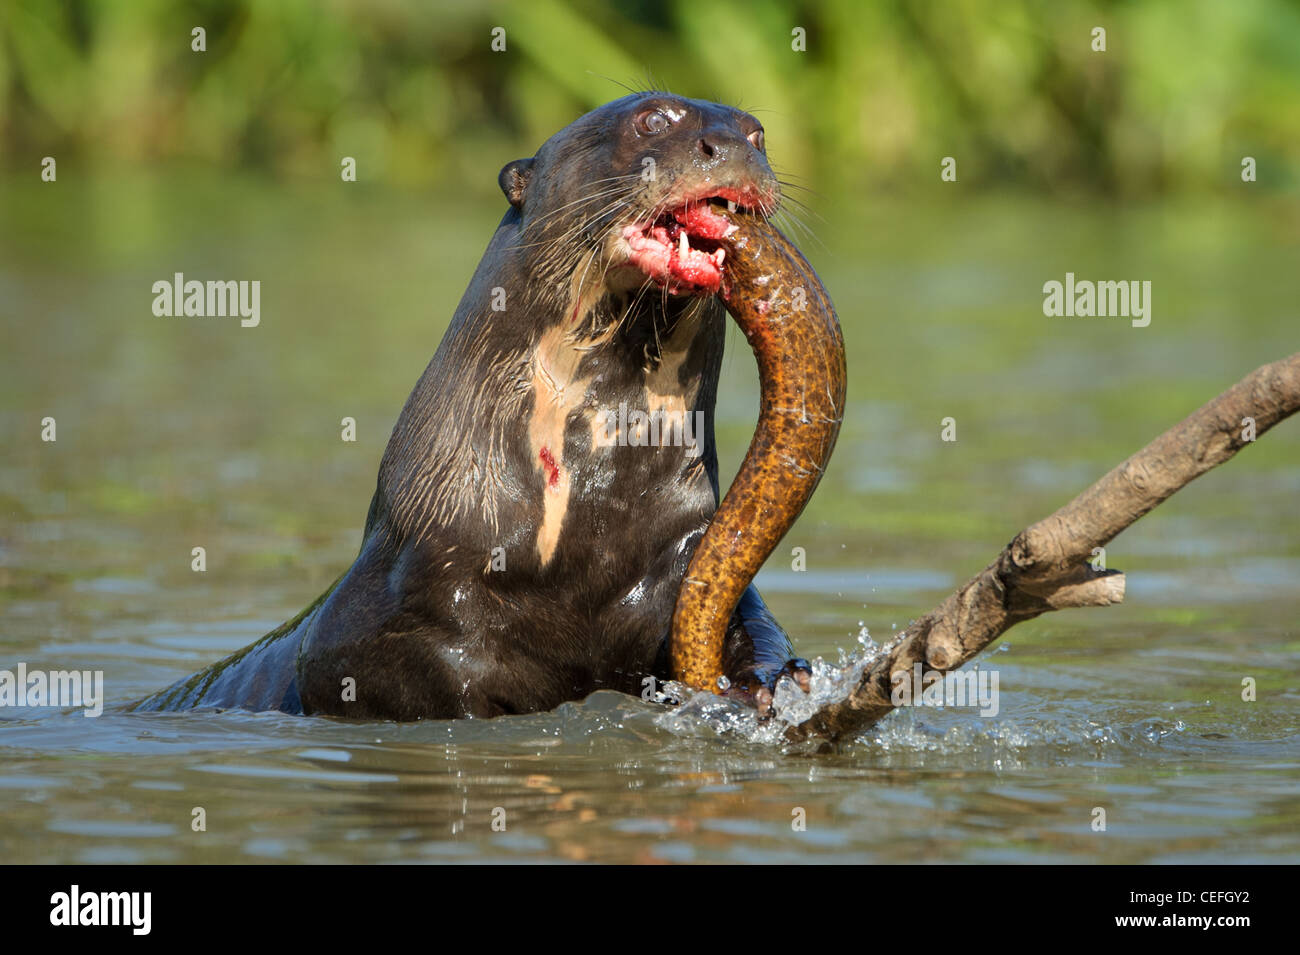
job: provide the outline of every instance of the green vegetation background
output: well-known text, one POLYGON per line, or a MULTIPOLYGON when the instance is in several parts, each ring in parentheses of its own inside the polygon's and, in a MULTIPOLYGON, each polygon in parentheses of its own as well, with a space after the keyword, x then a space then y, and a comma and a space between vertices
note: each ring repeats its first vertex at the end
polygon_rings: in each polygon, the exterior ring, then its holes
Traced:
MULTIPOLYGON (((1291 0, 1153 0, 1149 2, 825 0, 817 3, 674 0, 612 4, 573 0, 491 3, 388 0, 260 0, 178 3, 168 0, 7 0, 0 4, 0 135, 7 164, 34 154, 91 160, 189 161, 242 167, 289 179, 337 178, 340 156, 356 156, 363 179, 413 187, 450 181, 491 192, 483 156, 525 155, 580 113, 620 94, 622 86, 655 85, 756 110, 779 149, 782 171, 830 192, 854 185, 885 191, 934 181, 940 156, 960 156, 963 183, 1128 196, 1231 188, 1245 149, 1269 170, 1295 170, 1300 142, 1300 4, 1291 0), (207 52, 190 51, 190 30, 207 29, 207 52), (1091 29, 1107 28, 1107 52, 1091 51, 1091 29), (806 29, 807 53, 790 49, 794 27, 806 29), (492 28, 505 28, 507 51, 490 50, 492 28)), ((1294 172, 1264 177, 1259 190, 1294 188, 1294 172)))

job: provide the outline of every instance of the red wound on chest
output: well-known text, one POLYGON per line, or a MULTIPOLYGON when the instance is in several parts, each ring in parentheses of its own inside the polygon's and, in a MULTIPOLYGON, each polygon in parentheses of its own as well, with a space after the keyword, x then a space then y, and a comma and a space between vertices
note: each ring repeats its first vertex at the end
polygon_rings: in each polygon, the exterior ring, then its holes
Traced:
POLYGON ((547 474, 547 483, 549 487, 554 488, 558 486, 559 476, 559 469, 558 465, 549 449, 544 447, 539 452, 539 458, 542 462, 547 474))

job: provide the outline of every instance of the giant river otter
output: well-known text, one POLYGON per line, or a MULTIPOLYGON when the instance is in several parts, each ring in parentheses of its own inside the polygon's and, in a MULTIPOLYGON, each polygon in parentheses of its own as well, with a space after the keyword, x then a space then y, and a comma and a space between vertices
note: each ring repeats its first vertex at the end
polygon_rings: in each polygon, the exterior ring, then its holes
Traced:
MULTIPOLYGON (((400 413, 381 463, 360 552, 349 570, 301 615, 244 650, 140 702, 139 710, 216 706, 389 719, 480 717, 545 710, 606 687, 639 695, 648 681, 675 675, 768 707, 775 678, 787 672, 806 688, 808 672, 749 580, 803 506, 833 445, 843 399, 843 350, 828 300, 817 299, 829 317, 826 366, 838 384, 825 386, 818 449, 797 464, 787 448, 777 455, 804 483, 787 506, 762 476, 758 436, 737 482, 749 496, 735 505, 730 494, 708 548, 700 546, 720 501, 713 417, 728 306, 740 320, 766 371, 777 376, 783 340, 744 325, 772 304, 732 285, 726 258, 746 251, 741 220, 763 221, 781 198, 757 119, 735 108, 649 91, 624 97, 578 119, 545 143, 533 158, 508 163, 498 181, 510 203, 439 347, 400 413), (707 578, 721 560, 738 560, 744 575, 711 590, 707 578), (669 652, 676 606, 680 634, 669 652)), ((809 422, 807 397, 768 394, 764 405, 799 403, 798 422, 809 422)), ((772 235, 756 227, 748 258, 772 235)), ((807 264, 791 252, 796 277, 807 264)), ((806 268, 813 298, 821 286, 806 268)), ((769 281, 750 269, 750 286, 769 281)))

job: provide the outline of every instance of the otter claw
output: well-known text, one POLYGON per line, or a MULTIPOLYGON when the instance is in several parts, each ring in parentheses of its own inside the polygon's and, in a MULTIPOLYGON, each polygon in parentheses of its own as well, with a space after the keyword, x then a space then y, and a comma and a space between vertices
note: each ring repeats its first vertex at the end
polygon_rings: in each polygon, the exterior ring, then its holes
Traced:
POLYGON ((782 676, 789 676, 804 693, 811 692, 811 665, 800 657, 788 661, 781 667, 763 674, 755 674, 756 684, 749 681, 736 681, 724 694, 757 708, 760 721, 772 717, 775 686, 782 676))
POLYGON ((772 672, 764 682, 766 687, 773 690, 782 676, 789 676, 803 692, 808 693, 811 688, 811 665, 805 660, 801 658, 795 658, 788 661, 780 668, 772 672))
POLYGON ((753 707, 757 710, 760 721, 770 718, 773 712, 773 691, 766 686, 759 684, 753 685, 733 684, 723 695, 753 707))

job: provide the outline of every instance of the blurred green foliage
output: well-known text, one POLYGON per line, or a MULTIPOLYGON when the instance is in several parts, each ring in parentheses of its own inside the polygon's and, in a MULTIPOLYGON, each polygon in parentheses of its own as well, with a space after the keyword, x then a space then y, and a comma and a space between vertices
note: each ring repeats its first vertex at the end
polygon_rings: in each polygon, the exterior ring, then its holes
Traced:
POLYGON ((244 167, 288 178, 335 177, 341 156, 356 156, 362 179, 420 186, 448 180, 489 191, 500 163, 531 151, 581 112, 647 83, 752 109, 767 126, 770 152, 781 171, 829 190, 854 184, 888 191, 937 180, 940 157, 957 156, 961 182, 1122 196, 1236 187, 1242 155, 1258 159, 1261 189, 1294 188, 1300 141, 1300 4, 1291 0, 999 0, 779 2, 775 0, 643 0, 615 5, 582 0, 477 3, 466 0, 200 0, 5 0, 0 5, 0 127, 7 168, 32 169, 42 155, 98 161, 188 161, 244 167), (191 52, 191 29, 206 29, 206 53, 191 52), (1107 52, 1093 52, 1091 30, 1107 29, 1107 52), (491 50, 493 27, 505 28, 506 51, 491 50), (791 49, 795 27, 806 29, 806 53, 791 49))

